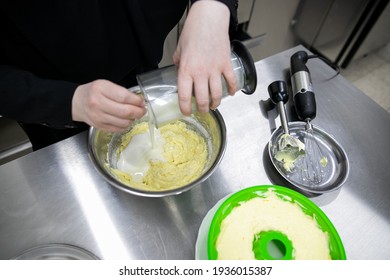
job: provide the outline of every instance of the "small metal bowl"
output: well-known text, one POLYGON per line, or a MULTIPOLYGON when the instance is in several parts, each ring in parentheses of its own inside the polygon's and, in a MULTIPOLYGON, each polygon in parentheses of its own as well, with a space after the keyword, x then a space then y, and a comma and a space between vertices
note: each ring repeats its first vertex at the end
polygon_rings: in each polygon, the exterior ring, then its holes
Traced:
MULTIPOLYGON (((313 125, 313 134, 315 139, 318 143, 323 153, 323 155, 327 157, 328 161, 327 165, 328 167, 328 171, 324 176, 322 182, 317 185, 313 185, 303 181, 300 172, 298 171, 290 173, 283 168, 281 163, 275 160, 276 144, 285 131, 280 127, 272 133, 268 146, 269 155, 273 165, 281 176, 295 187, 303 191, 319 194, 325 193, 337 190, 344 184, 348 177, 349 173, 349 162, 346 153, 340 144, 329 134, 317 126, 313 125)), ((304 142, 305 130, 305 122, 290 122, 289 125, 290 135, 295 137, 304 142)))
POLYGON ((219 164, 223 157, 226 147, 226 128, 224 120, 218 110, 215 110, 205 114, 195 113, 188 117, 184 117, 180 120, 185 122, 188 128, 195 131, 204 138, 207 145, 208 153, 208 159, 201 175, 193 181, 187 184, 173 189, 152 191, 137 188, 123 183, 112 173, 111 168, 116 168, 117 158, 117 149, 119 149, 121 136, 131 130, 136 124, 148 120, 143 119, 135 121, 129 129, 122 133, 109 133, 92 127, 89 131, 88 138, 88 150, 89 156, 93 164, 102 177, 112 186, 125 192, 140 196, 151 197, 160 197, 174 195, 187 191, 206 180, 212 174, 219 164))
POLYGON ((16 260, 98 260, 98 257, 92 253, 80 247, 68 244, 52 243, 41 245, 29 249, 24 251, 19 255, 12 259, 16 260))

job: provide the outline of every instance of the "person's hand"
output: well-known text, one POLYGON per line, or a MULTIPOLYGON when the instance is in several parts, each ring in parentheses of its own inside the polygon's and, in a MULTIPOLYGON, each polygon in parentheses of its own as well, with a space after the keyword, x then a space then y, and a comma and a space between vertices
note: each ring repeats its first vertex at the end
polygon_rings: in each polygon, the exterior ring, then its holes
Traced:
POLYGON ((97 80, 90 83, 81 85, 75 91, 72 101, 72 117, 74 121, 79 121, 84 122, 93 127, 110 132, 116 132, 121 131, 128 127, 134 120, 140 118, 146 113, 145 104, 143 98, 131 92, 125 88, 106 80, 97 80))
POLYGON ((199 112, 208 112, 209 108, 214 109, 220 104, 222 93, 222 88, 221 77, 223 76, 227 82, 228 86, 228 91, 232 96, 236 90, 237 84, 235 75, 233 71, 230 57, 231 53, 229 37, 228 33, 229 27, 230 11, 226 5, 217 1, 212 1, 205 0, 195 2, 190 9, 179 40, 178 45, 173 57, 173 61, 178 67, 178 92, 180 108, 184 115, 189 115, 191 112, 191 99, 193 91, 196 97, 197 107, 199 112))

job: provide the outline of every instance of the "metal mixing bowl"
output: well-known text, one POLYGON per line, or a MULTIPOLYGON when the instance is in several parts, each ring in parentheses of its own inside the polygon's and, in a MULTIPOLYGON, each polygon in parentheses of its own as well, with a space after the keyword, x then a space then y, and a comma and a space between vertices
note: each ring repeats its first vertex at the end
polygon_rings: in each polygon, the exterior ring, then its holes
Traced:
MULTIPOLYGON (((307 192, 321 194, 334 191, 342 187, 342 186, 347 180, 349 172, 349 163, 347 155, 342 146, 338 143, 334 137, 316 125, 313 125, 313 135, 320 148, 322 153, 328 160, 327 166, 329 171, 324 176, 323 181, 317 185, 313 185, 302 179, 302 175, 299 171, 291 173, 287 172, 282 166, 281 163, 275 160, 276 144, 285 131, 280 127, 274 131, 269 142, 268 149, 270 158, 274 166, 281 176, 290 183, 297 188, 307 192)), ((305 122, 298 122, 290 122, 289 125, 290 134, 303 142, 306 134, 305 129, 305 122)))
POLYGON ((109 133, 94 128, 90 128, 88 136, 88 150, 90 158, 93 164, 102 177, 111 185, 125 192, 141 196, 152 197, 159 197, 179 194, 188 190, 201 183, 205 180, 212 174, 219 164, 224 154, 226 146, 226 128, 224 120, 217 109, 206 114, 195 113, 189 117, 185 117, 180 120, 185 122, 188 128, 195 131, 204 138, 207 144, 208 154, 208 158, 205 166, 200 176, 192 182, 174 189, 153 191, 140 189, 126 184, 117 179, 115 175, 112 173, 111 168, 116 168, 117 158, 117 150, 120 145, 120 140, 123 134, 129 132, 138 122, 146 121, 145 118, 140 120, 135 121, 129 129, 122 133, 109 133))

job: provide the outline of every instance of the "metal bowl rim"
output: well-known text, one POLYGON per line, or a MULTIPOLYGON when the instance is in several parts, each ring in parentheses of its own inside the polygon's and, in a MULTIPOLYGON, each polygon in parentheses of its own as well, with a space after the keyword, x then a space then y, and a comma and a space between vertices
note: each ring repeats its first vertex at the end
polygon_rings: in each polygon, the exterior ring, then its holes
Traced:
POLYGON ((208 170, 199 178, 195 180, 188 184, 181 187, 169 190, 161 191, 149 191, 135 188, 124 184, 116 180, 106 172, 106 170, 101 166, 96 158, 93 148, 93 138, 97 131, 97 129, 93 127, 89 127, 87 143, 88 149, 88 153, 89 157, 98 173, 112 186, 118 189, 126 192, 131 194, 146 197, 161 197, 173 195, 177 195, 186 191, 203 182, 209 178, 215 170, 221 161, 225 153, 227 140, 226 137, 226 125, 224 120, 218 109, 210 111, 210 114, 213 114, 216 120, 219 125, 219 129, 221 134, 221 144, 215 160, 208 170))
MULTIPOLYGON (((328 133, 324 129, 314 124, 313 125, 314 130, 327 137, 335 143, 337 150, 339 150, 345 159, 345 169, 344 178, 335 186, 331 188, 323 189, 314 189, 297 183, 291 180, 282 173, 284 172, 280 172, 279 168, 275 162, 272 156, 271 147, 271 142, 275 137, 275 135, 280 133, 283 130, 281 126, 273 132, 268 143, 268 153, 271 161, 277 172, 286 180, 295 187, 301 190, 312 193, 320 194, 332 192, 337 190, 341 188, 345 183, 349 176, 349 160, 347 155, 344 149, 340 144, 334 137, 334 136, 328 133)), ((293 122, 288 122, 289 127, 302 126, 304 127, 306 123, 299 121, 295 121, 293 122)))

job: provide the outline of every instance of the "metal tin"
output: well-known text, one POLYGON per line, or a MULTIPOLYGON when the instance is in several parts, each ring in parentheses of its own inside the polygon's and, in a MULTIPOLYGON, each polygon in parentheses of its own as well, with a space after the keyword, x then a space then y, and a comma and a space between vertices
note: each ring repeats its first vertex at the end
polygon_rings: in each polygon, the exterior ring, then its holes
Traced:
MULTIPOLYGON (((280 127, 272 133, 269 143, 268 148, 270 158, 275 168, 282 177, 294 186, 299 189, 307 192, 320 194, 337 190, 344 184, 348 177, 349 173, 349 162, 345 152, 341 145, 336 141, 334 137, 317 126, 313 125, 313 134, 319 145, 324 155, 328 160, 328 171, 324 176, 324 178, 321 183, 317 185, 313 185, 303 180, 298 169, 293 172, 288 172, 283 168, 281 163, 275 160, 275 145, 283 134, 283 129, 280 127)), ((290 122, 289 125, 290 135, 295 137, 304 142, 305 128, 305 122, 290 122)))
POLYGON ((64 244, 50 243, 51 244, 46 244, 34 247, 27 250, 22 253, 13 259, 17 260, 99 260, 96 256, 90 252, 80 247, 68 244, 64 244))
POLYGON ((174 189, 164 190, 158 190, 154 191, 139 189, 125 184, 119 180, 111 173, 110 168, 116 165, 116 149, 119 142, 114 139, 120 139, 122 134, 114 133, 108 133, 91 127, 88 136, 88 150, 89 156, 94 166, 101 176, 112 186, 125 192, 140 196, 151 197, 160 197, 180 194, 191 189, 195 186, 200 184, 208 178, 215 170, 221 161, 225 152, 226 146, 226 125, 219 111, 215 110, 205 114, 196 113, 182 119, 190 128, 196 131, 205 138, 207 144, 209 157, 207 164, 202 174, 195 180, 185 185, 174 189))

